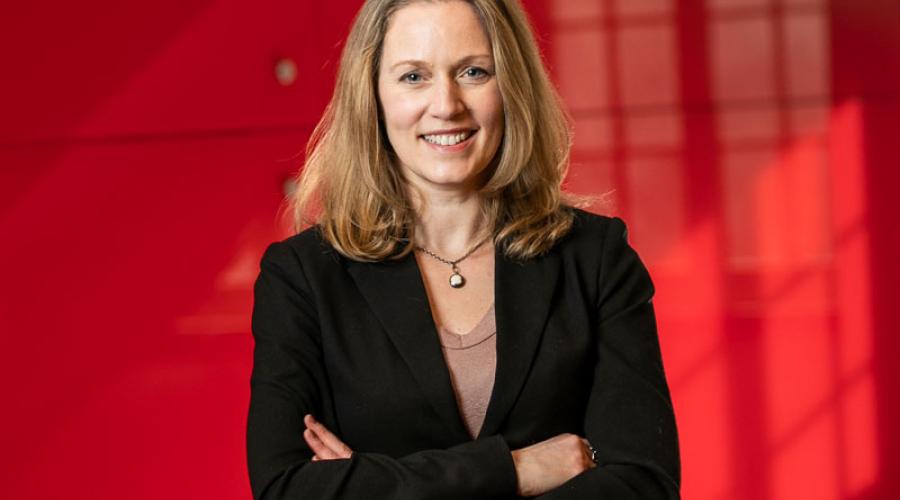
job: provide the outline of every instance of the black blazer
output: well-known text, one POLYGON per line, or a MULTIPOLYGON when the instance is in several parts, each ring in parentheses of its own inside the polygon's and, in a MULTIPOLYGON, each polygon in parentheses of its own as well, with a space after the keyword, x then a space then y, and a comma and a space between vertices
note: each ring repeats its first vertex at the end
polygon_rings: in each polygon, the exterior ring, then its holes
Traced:
POLYGON ((480 435, 471 439, 460 416, 422 280, 414 256, 386 262, 364 263, 340 257, 312 228, 266 249, 256 283, 252 327, 255 343, 247 437, 249 473, 253 494, 256 499, 516 499, 516 475, 510 452, 567 431, 586 437, 599 452, 600 464, 539 498, 552 499, 596 499, 679 498, 680 469, 675 420, 661 361, 652 303, 653 287, 647 271, 628 243, 623 222, 577 210, 574 228, 545 256, 522 262, 510 260, 497 253, 495 267, 495 308, 497 331, 497 363, 494 387, 480 435), (311 461, 312 453, 302 438, 302 416, 311 412, 355 451, 351 459, 311 461))

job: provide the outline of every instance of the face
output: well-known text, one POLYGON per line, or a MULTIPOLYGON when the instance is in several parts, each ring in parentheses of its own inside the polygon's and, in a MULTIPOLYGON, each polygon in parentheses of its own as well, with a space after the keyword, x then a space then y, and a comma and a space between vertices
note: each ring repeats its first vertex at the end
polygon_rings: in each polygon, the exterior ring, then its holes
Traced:
POLYGON ((468 4, 458 1, 418 2, 406 6, 392 14, 385 36, 378 78, 378 93, 387 135, 399 161, 399 167, 408 183, 427 191, 440 190, 476 190, 480 183, 480 177, 496 153, 503 134, 503 102, 496 79, 490 43, 475 12, 468 4))

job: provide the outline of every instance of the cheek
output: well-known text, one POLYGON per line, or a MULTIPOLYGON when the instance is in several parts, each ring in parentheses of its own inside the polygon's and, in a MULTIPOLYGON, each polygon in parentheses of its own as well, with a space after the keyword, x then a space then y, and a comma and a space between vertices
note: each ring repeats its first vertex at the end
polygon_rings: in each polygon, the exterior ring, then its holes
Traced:
POLYGON ((418 114, 416 110, 415 100, 396 95, 385 93, 381 100, 383 115, 388 131, 400 132, 414 127, 417 122, 418 114))
POLYGON ((504 124, 504 114, 502 97, 499 92, 499 88, 493 91, 484 95, 478 107, 480 111, 480 122, 491 127, 494 134, 502 135, 504 124))
POLYGON ((502 99, 498 96, 492 98, 485 103, 482 122, 488 125, 491 129, 494 141, 499 142, 503 135, 505 126, 504 113, 502 99))
POLYGON ((482 108, 482 118, 481 122, 489 128, 491 132, 486 139, 486 143, 488 154, 492 157, 498 154, 500 145, 503 139, 505 128, 505 116, 502 98, 497 90, 496 94, 487 96, 482 108))

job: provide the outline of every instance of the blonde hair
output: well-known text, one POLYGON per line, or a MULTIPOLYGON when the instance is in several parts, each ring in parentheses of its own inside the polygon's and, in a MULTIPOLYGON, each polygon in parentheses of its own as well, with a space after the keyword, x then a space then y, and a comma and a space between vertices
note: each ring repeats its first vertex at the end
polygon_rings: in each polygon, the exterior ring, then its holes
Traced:
MULTIPOLYGON (((291 201, 296 232, 315 222, 325 239, 340 253, 354 260, 373 261, 403 256, 412 251, 416 210, 407 196, 401 172, 395 166, 392 151, 378 113, 377 80, 383 40, 391 14, 406 5, 420 0, 367 0, 357 15, 342 53, 334 94, 307 145, 305 166, 298 175, 296 190, 291 201)), ((464 0, 475 10, 491 43, 498 84, 502 95, 505 123, 504 134, 485 183, 480 190, 484 219, 492 230, 494 242, 510 258, 526 259, 547 252, 571 227, 574 215, 564 202, 567 198, 561 187, 568 166, 571 143, 571 131, 559 97, 546 72, 527 19, 517 0, 464 0)))

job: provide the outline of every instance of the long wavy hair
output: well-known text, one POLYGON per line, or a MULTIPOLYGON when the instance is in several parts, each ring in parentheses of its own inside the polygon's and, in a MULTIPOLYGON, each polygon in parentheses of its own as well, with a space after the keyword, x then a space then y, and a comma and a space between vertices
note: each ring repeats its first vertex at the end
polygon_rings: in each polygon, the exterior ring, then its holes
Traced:
MULTIPOLYGON (((377 84, 383 41, 391 15, 404 6, 420 0, 367 0, 357 15, 342 52, 334 94, 306 147, 306 161, 297 178, 297 186, 291 200, 295 232, 316 223, 325 239, 340 253, 353 260, 374 261, 405 256, 413 249, 416 210, 405 189, 405 183, 380 118, 377 84)), ((484 220, 492 231, 494 243, 510 258, 527 259, 544 253, 571 228, 574 216, 562 188, 571 150, 571 129, 559 96, 548 76, 526 16, 517 0, 437 0, 467 2, 477 14, 490 41, 504 112, 504 135, 479 192, 484 220)))

